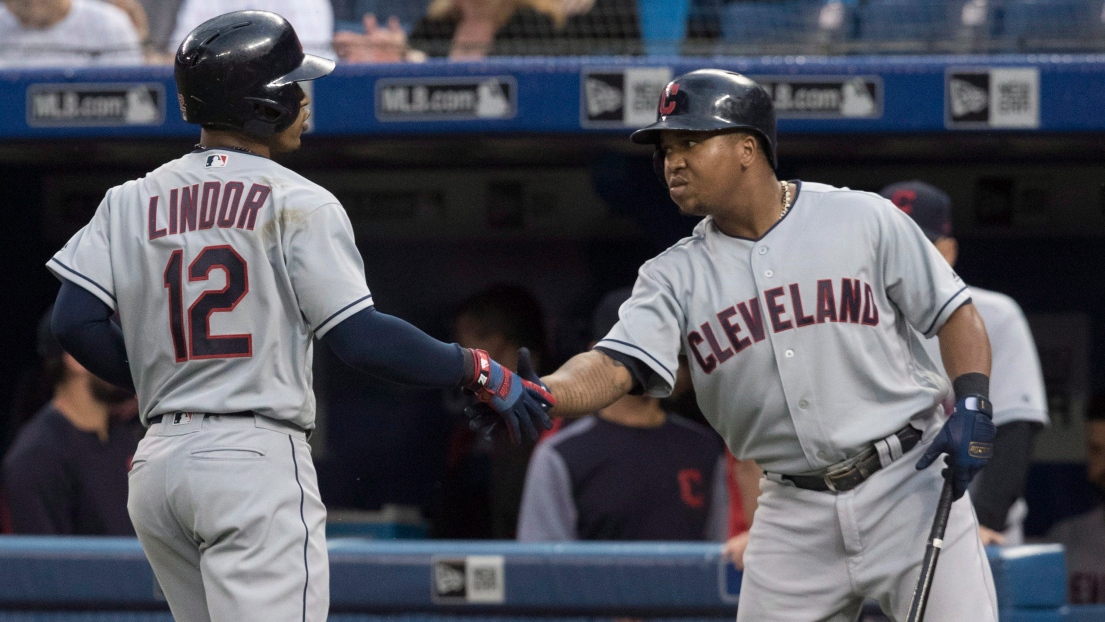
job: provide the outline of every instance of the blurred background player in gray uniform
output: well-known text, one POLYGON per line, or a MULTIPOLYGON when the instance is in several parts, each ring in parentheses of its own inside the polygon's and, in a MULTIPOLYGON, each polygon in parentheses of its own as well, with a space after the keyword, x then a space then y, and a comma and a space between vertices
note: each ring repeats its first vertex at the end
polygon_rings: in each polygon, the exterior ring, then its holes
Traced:
MULTIPOLYGON (((203 126, 196 149, 141 178, 110 189, 90 221, 47 264, 62 283, 50 324, 61 345, 91 372, 116 385, 137 390, 140 419, 149 426, 129 473, 128 514, 177 622, 325 620, 330 606, 325 517, 307 437, 316 424, 312 376, 313 340, 321 340, 347 364, 382 379, 413 386, 469 389, 498 413, 515 440, 548 426, 546 390, 495 363, 486 352, 438 342, 402 320, 376 311, 347 214, 332 193, 272 161, 272 154, 296 150, 306 126, 309 99, 298 83, 331 73, 334 62, 306 54, 288 21, 266 11, 242 11, 216 17, 193 30, 177 50, 175 74, 183 119, 203 126)), ((535 379, 526 351, 519 353, 518 370, 535 379)))
MULTIPOLYGON (((993 459, 971 485, 971 495, 980 525, 980 536, 984 544, 1018 545, 1023 543, 1023 525, 1028 509, 1023 497, 1036 435, 1048 422, 1046 390, 1037 350, 1027 321, 1019 305, 1010 297, 1000 293, 971 286, 972 301, 985 323, 993 355, 990 392, 994 406, 993 420, 997 430, 993 459)), ((914 220, 948 263, 954 268, 958 255, 958 242, 952 235, 952 204, 949 196, 938 188, 921 181, 905 181, 886 186, 880 192, 914 220)), ((938 340, 924 340, 924 344, 931 358, 941 369, 938 340)), ((949 406, 955 403, 949 393, 944 403, 949 406)))
MULTIPOLYGON (((633 133, 634 142, 658 145, 656 163, 682 213, 704 217, 692 235, 642 265, 631 297, 619 310, 619 322, 593 350, 576 356, 544 379, 558 403, 556 415, 596 412, 631 392, 663 397, 672 391, 679 354, 687 354, 698 403, 737 459, 754 459, 766 473, 751 529, 737 617, 738 621, 856 620, 865 597, 875 598, 893 619, 904 621, 917 580, 938 497, 947 476, 957 501, 953 503, 927 610, 929 619, 945 622, 997 621, 995 589, 966 488, 991 454, 994 431, 988 401, 990 351, 984 325, 960 279, 908 217, 881 196, 806 182, 777 180, 775 110, 769 95, 752 80, 732 72, 699 69, 670 81, 660 97, 657 122, 633 133), (957 404, 946 424, 939 415, 947 385, 919 342, 918 332, 930 339, 939 335, 944 365, 952 378, 957 404), (943 453, 948 468, 929 468, 943 453)), ((488 423, 494 413, 473 407, 473 425, 488 423)))

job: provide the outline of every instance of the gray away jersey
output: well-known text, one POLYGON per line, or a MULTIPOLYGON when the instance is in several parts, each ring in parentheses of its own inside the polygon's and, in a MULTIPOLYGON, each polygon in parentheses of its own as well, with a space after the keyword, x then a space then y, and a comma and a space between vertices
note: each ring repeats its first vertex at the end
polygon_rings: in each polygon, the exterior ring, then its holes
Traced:
POLYGON ((347 317, 373 304, 347 214, 332 194, 299 175, 266 158, 228 150, 197 151, 166 164, 146 176, 109 190, 93 218, 46 265, 55 275, 87 289, 119 313, 142 418, 179 411, 220 413, 250 410, 309 429, 314 427, 315 403, 311 378, 312 342, 347 317))
POLYGON ((931 339, 955 310, 971 298, 968 289, 908 216, 879 195, 802 182, 791 211, 758 241, 723 235, 708 216, 690 236, 642 266, 631 297, 619 310, 620 321, 598 345, 637 358, 654 372, 646 389, 654 397, 670 393, 680 353, 687 356, 700 408, 738 458, 756 460, 765 470, 787 474, 810 472, 847 458, 867 444, 896 432, 915 416, 930 418, 948 386, 919 342, 914 330, 931 339))
MULTIPOLYGON (((1045 425, 1049 423, 1045 383, 1035 344, 1027 321, 1019 305, 1010 296, 972 286, 972 301, 985 323, 992 351, 992 368, 990 378, 990 397, 994 408, 993 419, 996 426, 1016 421, 1034 421, 1045 425)), ((924 341, 924 346, 940 372, 946 376, 940 356, 939 339, 924 341)), ((945 403, 955 404, 951 391, 945 397, 945 403)))

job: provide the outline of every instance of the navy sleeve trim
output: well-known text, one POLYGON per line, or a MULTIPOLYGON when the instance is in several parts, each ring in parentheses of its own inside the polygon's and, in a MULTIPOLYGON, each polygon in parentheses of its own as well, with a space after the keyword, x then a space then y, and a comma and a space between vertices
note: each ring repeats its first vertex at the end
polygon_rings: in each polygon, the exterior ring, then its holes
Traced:
POLYGON ((56 264, 68 272, 88 282, 103 292, 114 301, 117 302, 117 298, 109 291, 94 280, 62 263, 55 258, 51 258, 50 261, 56 264))
POLYGON ((367 299, 371 299, 373 295, 369 294, 350 303, 328 317, 315 328, 315 332, 319 332, 330 322, 347 310, 367 299))
MULTIPOLYGON (((927 329, 923 333, 924 335, 928 336, 942 315, 944 311, 963 291, 967 290, 967 286, 964 286, 949 298, 940 309, 927 329)), ((971 298, 967 298, 960 306, 971 302, 971 298)))
POLYGON ((619 344, 631 348, 640 352, 646 356, 656 364, 661 369, 667 373, 670 377, 671 382, 674 386, 675 380, 675 374, 673 373, 649 353, 638 346, 622 341, 615 339, 605 338, 600 341, 606 341, 619 344))

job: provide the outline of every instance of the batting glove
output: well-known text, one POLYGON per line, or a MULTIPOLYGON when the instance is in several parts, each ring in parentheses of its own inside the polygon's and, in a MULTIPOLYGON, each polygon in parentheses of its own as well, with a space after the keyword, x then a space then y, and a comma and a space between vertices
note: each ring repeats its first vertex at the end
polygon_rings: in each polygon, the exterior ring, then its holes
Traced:
POLYGON ((472 429, 485 429, 488 435, 499 422, 506 425, 512 441, 516 444, 520 443, 522 432, 531 440, 538 440, 537 425, 547 430, 553 426, 548 412, 557 402, 533 370, 528 350, 522 347, 519 351, 518 374, 512 372, 490 358, 486 352, 481 350, 470 350, 475 358, 475 370, 474 377, 468 386, 482 403, 466 408, 472 429))
POLYGON ((964 494, 973 478, 986 464, 992 456, 996 429, 992 421, 992 406, 988 399, 975 395, 969 395, 958 401, 951 416, 916 465, 918 471, 927 468, 942 454, 946 454, 945 462, 947 467, 943 472, 944 477, 951 479, 953 486, 953 499, 957 500, 964 494))

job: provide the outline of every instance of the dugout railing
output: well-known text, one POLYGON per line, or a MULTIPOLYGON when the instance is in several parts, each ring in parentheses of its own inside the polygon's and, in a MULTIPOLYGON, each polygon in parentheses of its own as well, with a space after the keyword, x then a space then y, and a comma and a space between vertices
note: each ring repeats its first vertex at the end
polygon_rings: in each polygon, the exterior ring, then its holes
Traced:
MULTIPOLYGON (((330 544, 332 619, 337 621, 422 622, 501 622, 532 619, 549 621, 636 618, 682 620, 732 620, 739 603, 740 573, 723 559, 720 545, 700 543, 586 543, 534 544, 494 541, 481 542, 333 539, 330 544)), ((0 622, 141 622, 170 620, 166 603, 136 540, 123 538, 33 537, 8 536, 0 538, 0 622)), ((1084 621, 1103 618, 1105 608, 1066 606, 1066 576, 1061 548, 1053 544, 989 550, 1002 622, 1084 621)))

